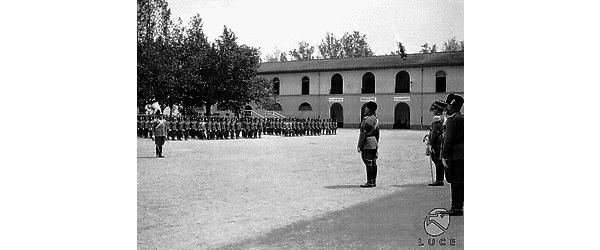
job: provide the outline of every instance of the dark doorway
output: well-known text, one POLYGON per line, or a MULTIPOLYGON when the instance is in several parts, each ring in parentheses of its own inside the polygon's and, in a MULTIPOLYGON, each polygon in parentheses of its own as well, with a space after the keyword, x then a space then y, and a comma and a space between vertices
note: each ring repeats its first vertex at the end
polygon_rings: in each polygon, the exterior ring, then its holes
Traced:
POLYGON ((337 120, 338 128, 343 128, 344 119, 343 112, 343 106, 339 103, 335 103, 331 105, 330 110, 330 117, 335 119, 337 120))
POLYGON ((395 107, 394 114, 394 120, 393 129, 410 129, 410 109, 409 105, 403 102, 399 102, 395 107))

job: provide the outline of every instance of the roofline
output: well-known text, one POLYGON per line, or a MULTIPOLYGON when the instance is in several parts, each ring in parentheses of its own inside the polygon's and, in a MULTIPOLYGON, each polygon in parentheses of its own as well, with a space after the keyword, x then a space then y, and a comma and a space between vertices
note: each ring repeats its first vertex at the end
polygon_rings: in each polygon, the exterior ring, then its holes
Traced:
MULTIPOLYGON (((315 72, 342 71, 364 70, 367 69, 382 69, 405 68, 415 68, 428 67, 451 66, 464 66, 464 61, 459 63, 455 62, 445 63, 430 63, 418 64, 396 65, 377 66, 369 67, 362 66, 358 67, 342 67, 326 69, 315 69, 317 68, 310 69, 288 70, 280 70, 264 71, 258 70, 257 75, 265 74, 282 73, 292 73, 315 72)), ((377 55, 379 56, 363 57, 342 58, 332 59, 330 58, 324 59, 301 60, 302 62, 310 61, 324 61, 347 60, 366 58, 391 57, 396 57, 399 55, 377 55)), ((464 50, 462 51, 434 52, 438 54, 464 53, 464 50)), ((259 64, 273 64, 280 63, 301 62, 301 61, 288 61, 284 62, 263 62, 259 64)), ((423 55, 423 53, 414 53, 412 54, 406 54, 409 55, 423 55)))
POLYGON ((355 70, 378 69, 383 69, 406 68, 414 68, 429 67, 452 66, 464 66, 464 62, 460 63, 431 63, 423 64, 401 65, 382 66, 364 67, 346 67, 342 68, 320 69, 313 69, 291 70, 286 70, 264 71, 258 71, 256 75, 279 73, 293 73, 314 72, 318 72, 341 71, 351 71, 355 70))

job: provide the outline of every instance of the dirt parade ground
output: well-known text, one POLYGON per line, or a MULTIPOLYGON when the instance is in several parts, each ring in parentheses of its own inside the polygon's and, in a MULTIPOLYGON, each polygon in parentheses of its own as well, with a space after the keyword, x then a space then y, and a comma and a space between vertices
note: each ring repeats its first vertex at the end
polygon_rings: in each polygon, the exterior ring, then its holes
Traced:
POLYGON ((430 165, 422 138, 428 131, 382 130, 381 134, 376 188, 359 188, 365 181, 365 168, 356 149, 359 129, 339 129, 337 135, 293 137, 265 136, 261 139, 168 141, 164 146, 164 159, 154 158, 154 141, 137 138, 137 235, 138 249, 430 249, 462 249, 464 245, 463 217, 451 217, 450 224, 444 233, 435 237, 428 235, 424 228, 425 219, 432 208, 450 208, 450 186, 436 187, 427 186, 431 181, 430 165))

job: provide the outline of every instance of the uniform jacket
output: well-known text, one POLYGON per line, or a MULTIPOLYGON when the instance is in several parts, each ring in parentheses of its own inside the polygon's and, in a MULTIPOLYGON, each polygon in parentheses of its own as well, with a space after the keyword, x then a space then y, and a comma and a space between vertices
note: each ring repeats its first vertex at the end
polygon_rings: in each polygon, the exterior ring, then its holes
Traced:
POLYGON ((360 126, 360 132, 357 147, 363 149, 378 149, 378 143, 379 139, 380 131, 379 125, 377 117, 372 115, 364 118, 360 126))
POLYGON ((441 156, 443 159, 458 160, 464 159, 464 117, 460 112, 456 112, 447 118, 444 136, 444 140, 442 148, 442 152, 441 156))
POLYGON ((164 119, 158 120, 160 119, 157 119, 153 121, 152 126, 153 130, 153 134, 156 136, 165 136, 167 135, 167 131, 166 122, 164 119))
POLYGON ((445 119, 444 116, 440 115, 441 116, 434 116, 432 126, 431 124, 429 135, 429 139, 428 144, 432 146, 432 147, 435 151, 439 152, 442 142, 441 138, 439 137, 443 136, 444 131, 443 130, 443 123, 445 119))

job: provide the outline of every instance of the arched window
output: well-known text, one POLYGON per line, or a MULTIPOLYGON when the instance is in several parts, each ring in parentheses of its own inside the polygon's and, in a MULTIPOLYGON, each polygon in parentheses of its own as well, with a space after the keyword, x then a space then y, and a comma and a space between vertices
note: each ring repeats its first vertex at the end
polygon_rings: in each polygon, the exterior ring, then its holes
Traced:
POLYGON ((312 106, 308 103, 305 102, 303 103, 299 106, 299 110, 302 111, 310 111, 312 110, 312 106))
POLYGON ((375 93, 375 77, 373 73, 369 72, 367 73, 365 73, 362 78, 362 84, 361 93, 364 94, 370 94, 375 93))
POLYGON ((301 88, 302 95, 309 95, 309 78, 306 76, 305 75, 302 79, 302 90, 301 88))
POLYGON ((279 95, 280 93, 280 81, 278 77, 274 77, 276 78, 273 78, 273 91, 275 95, 279 95))
POLYGON ((438 71, 436 74, 436 92, 446 92, 446 73, 443 71, 438 71))
POLYGON ((331 85, 330 94, 343 94, 343 79, 341 75, 337 73, 333 75, 331 79, 331 85))
POLYGON ((400 71, 396 76, 395 89, 395 93, 410 93, 410 77, 407 71, 400 71))
POLYGON ((282 110, 282 106, 278 103, 276 103, 272 105, 271 106, 268 110, 273 111, 280 111, 282 110))

